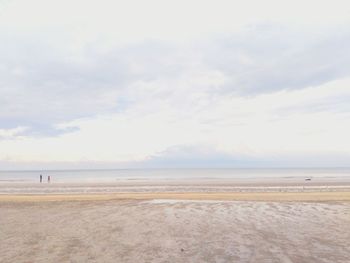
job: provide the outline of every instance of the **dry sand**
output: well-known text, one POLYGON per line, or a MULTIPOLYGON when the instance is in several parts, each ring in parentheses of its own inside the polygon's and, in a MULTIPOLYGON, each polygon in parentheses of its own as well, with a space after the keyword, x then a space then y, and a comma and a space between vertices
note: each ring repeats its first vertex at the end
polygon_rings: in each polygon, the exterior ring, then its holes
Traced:
POLYGON ((164 199, 189 200, 220 200, 243 201, 276 201, 280 202, 285 201, 311 201, 315 202, 324 201, 350 201, 350 192, 332 191, 327 191, 323 192, 216 192, 200 193, 192 192, 161 192, 153 193, 135 192, 99 194, 29 194, 25 195, 13 194, 6 194, 0 195, 0 202, 28 202, 51 201, 97 201, 120 200, 141 200, 164 199))
POLYGON ((350 192, 326 192, 324 193, 215 193, 127 193, 100 195, 0 195, 0 263, 15 262, 128 262, 132 263, 147 262, 289 262, 306 263, 315 262, 350 263, 350 192), (227 201, 229 200, 256 200, 254 201, 227 201))

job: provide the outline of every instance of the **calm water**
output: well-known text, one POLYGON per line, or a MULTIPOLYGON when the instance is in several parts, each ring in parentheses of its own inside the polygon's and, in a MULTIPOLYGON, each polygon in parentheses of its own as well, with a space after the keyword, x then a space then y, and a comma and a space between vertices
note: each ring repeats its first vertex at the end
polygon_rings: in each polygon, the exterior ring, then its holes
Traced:
POLYGON ((107 170, 54 170, 20 171, 0 171, 0 182, 37 182, 41 173, 45 179, 51 175, 52 181, 59 182, 69 182, 73 181, 86 182, 115 182, 119 180, 149 180, 162 179, 166 180, 179 179, 231 179, 277 178, 309 177, 318 178, 339 178, 350 177, 350 168, 346 168, 292 169, 277 169, 129 169, 107 170))

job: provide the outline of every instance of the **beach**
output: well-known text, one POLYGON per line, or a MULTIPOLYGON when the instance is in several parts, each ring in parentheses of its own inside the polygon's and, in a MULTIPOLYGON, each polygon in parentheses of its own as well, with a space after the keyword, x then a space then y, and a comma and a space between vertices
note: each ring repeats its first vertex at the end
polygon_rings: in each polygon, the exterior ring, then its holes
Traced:
POLYGON ((200 1, 196 0, 176 1, 88 1, 0 0, 0 263, 350 263, 350 1, 258 1, 200 1))
POLYGON ((272 262, 340 262, 345 263, 350 261, 350 188, 347 181, 317 182, 294 181, 284 182, 276 180, 274 182, 205 180, 149 181, 128 180, 117 183, 55 183, 49 184, 27 183, 0 183, 0 263, 21 262, 272 262))
POLYGON ((307 202, 303 201, 260 201, 198 200, 154 199, 144 200, 127 199, 101 200, 82 200, 72 199, 65 201, 55 199, 39 200, 33 199, 24 200, 0 200, 0 234, 1 238, 0 255, 0 263, 19 262, 232 262, 350 262, 350 201, 307 202))

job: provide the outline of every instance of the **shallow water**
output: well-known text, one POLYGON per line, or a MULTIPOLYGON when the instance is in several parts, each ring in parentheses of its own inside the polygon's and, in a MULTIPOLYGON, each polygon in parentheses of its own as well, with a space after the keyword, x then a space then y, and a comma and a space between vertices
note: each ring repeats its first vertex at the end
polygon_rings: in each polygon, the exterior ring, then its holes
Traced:
POLYGON ((238 179, 248 180, 255 179, 277 179, 306 178, 324 178, 335 179, 350 178, 350 168, 300 168, 296 169, 288 168, 278 168, 274 169, 126 169, 104 170, 47 170, 25 171, 0 171, 0 183, 11 182, 24 182, 31 183, 38 182, 40 174, 44 175, 42 180, 46 181, 49 175, 52 181, 61 183, 78 182, 117 182, 121 180, 135 180, 139 181, 150 180, 192 180, 201 179, 199 180, 238 179))

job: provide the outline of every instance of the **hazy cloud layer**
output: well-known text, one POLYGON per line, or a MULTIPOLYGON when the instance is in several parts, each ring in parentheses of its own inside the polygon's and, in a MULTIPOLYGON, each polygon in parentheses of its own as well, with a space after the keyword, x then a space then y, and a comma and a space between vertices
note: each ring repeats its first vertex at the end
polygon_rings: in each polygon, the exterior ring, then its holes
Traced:
POLYGON ((158 96, 169 98, 187 94, 191 95, 195 93, 210 96, 224 96, 232 94, 243 96, 256 95, 287 89, 299 89, 314 86, 346 76, 350 67, 350 38, 347 32, 340 36, 332 33, 324 37, 313 39, 303 33, 297 34, 269 26, 262 29, 252 29, 242 34, 232 35, 228 38, 219 38, 214 40, 203 39, 185 46, 171 46, 166 43, 156 42, 148 42, 121 48, 115 48, 101 54, 94 48, 84 50, 78 55, 40 42, 31 44, 26 38, 13 40, 10 36, 3 37, 0 46, 2 61, 0 67, 0 115, 2 128, 13 128, 19 126, 27 126, 45 134, 57 123, 100 114, 122 111, 138 102, 140 92, 149 89, 147 96, 151 99, 158 96))
POLYGON ((267 162, 264 155, 273 163, 288 163, 271 157, 276 155, 307 156, 343 156, 346 160, 349 153, 340 141, 332 145, 327 141, 337 140, 350 129, 348 124, 349 118, 350 37, 348 12, 350 8, 346 0, 327 3, 316 1, 305 2, 291 1, 283 5, 277 1, 253 1, 205 3, 201 1, 179 1, 176 5, 159 1, 122 3, 118 1, 102 1, 98 4, 88 1, 62 1, 50 4, 46 1, 36 0, 30 3, 23 1, 0 1, 0 159, 12 162, 87 162, 114 163, 125 162, 164 166, 179 164, 199 166, 204 163, 220 166, 241 165, 267 162), (325 133, 313 139, 299 134, 325 133), (287 133, 295 144, 285 143, 283 139, 287 133), (268 139, 276 138, 269 147, 264 142, 268 133, 268 139), (52 147, 59 150, 57 154, 49 152, 52 147), (119 150, 106 149, 110 144, 119 150), (282 127, 290 127, 290 133, 282 127), (184 149, 178 153, 177 147, 184 149))

